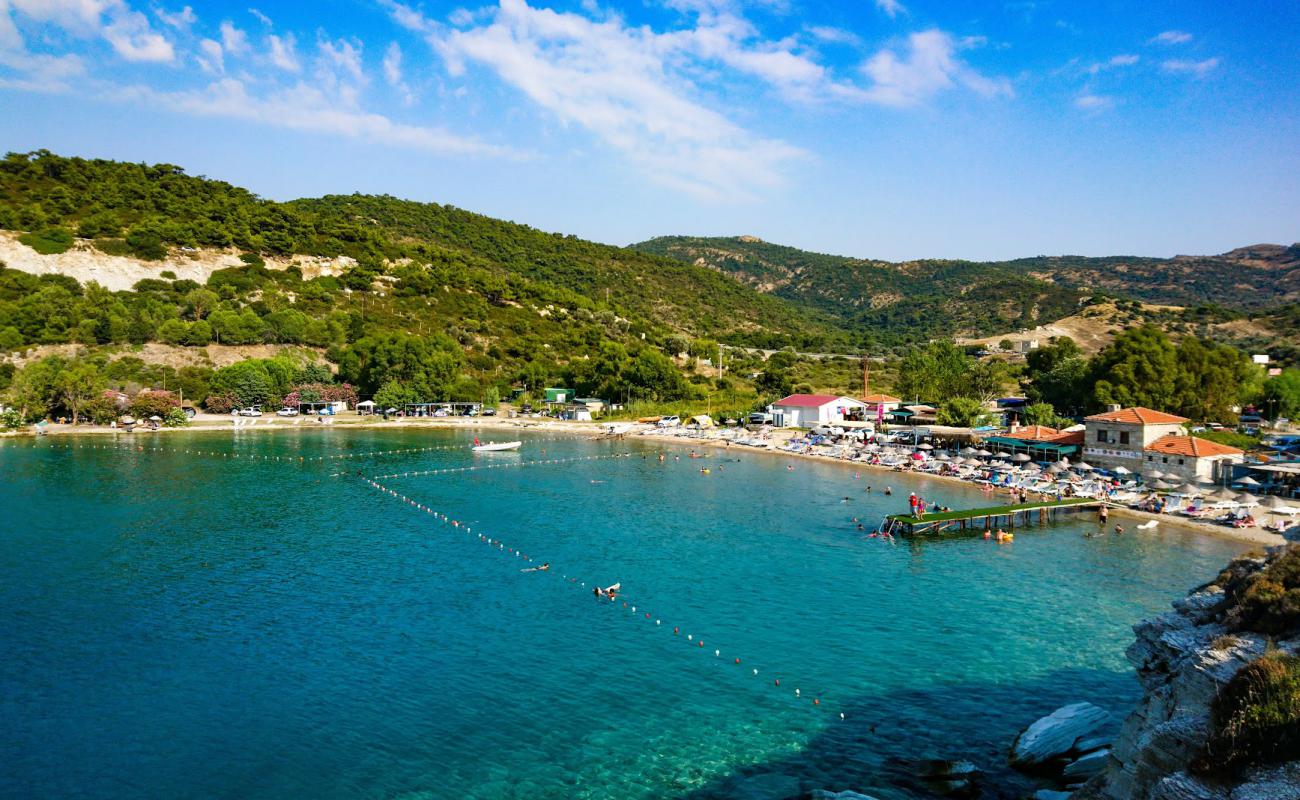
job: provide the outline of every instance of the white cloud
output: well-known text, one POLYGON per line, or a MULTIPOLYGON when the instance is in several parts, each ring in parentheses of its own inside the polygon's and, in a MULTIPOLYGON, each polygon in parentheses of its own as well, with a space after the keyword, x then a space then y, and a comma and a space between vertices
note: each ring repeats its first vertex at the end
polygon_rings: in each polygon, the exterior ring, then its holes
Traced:
POLYGON ((335 71, 344 73, 357 81, 363 81, 362 56, 362 46, 359 40, 351 40, 341 39, 336 41, 323 40, 319 43, 318 48, 323 62, 335 71))
POLYGON ((223 48, 220 43, 211 39, 204 39, 199 42, 200 54, 195 58, 203 71, 210 74, 223 74, 225 69, 223 48))
POLYGON ((1193 35, 1187 32, 1178 30, 1167 30, 1150 39, 1148 42, 1168 45, 1181 44, 1189 42, 1193 39, 1193 35))
POLYGON ((1094 111, 1112 107, 1115 101, 1112 97, 1085 92, 1075 98, 1074 105, 1081 110, 1094 111))
POLYGON ((438 24, 426 17, 419 11, 394 0, 378 0, 380 5, 387 9, 392 19, 400 26, 414 32, 421 33, 433 33, 439 28, 438 24))
POLYGON ((229 21, 223 21, 220 26, 221 42, 225 51, 235 56, 243 55, 249 51, 249 45, 248 38, 245 32, 235 26, 229 21))
POLYGON ((11 11, 24 16, 33 21, 58 27, 75 37, 88 38, 98 36, 107 42, 119 56, 128 61, 170 62, 175 58, 171 41, 152 29, 147 18, 142 14, 131 9, 124 0, 0 0, 0 16, 5 20, 0 25, 0 44, 7 40, 7 47, 22 46, 21 40, 14 25, 11 11))
POLYGON ((271 64, 283 70, 296 73, 300 71, 301 67, 296 51, 296 39, 293 33, 288 33, 283 37, 272 34, 267 36, 267 57, 271 64))
POLYGON ((897 0, 875 0, 876 6, 890 18, 895 18, 901 13, 906 14, 908 10, 897 0))
POLYGON ((19 73, 17 77, 0 79, 0 86, 16 90, 49 93, 64 93, 72 90, 70 79, 83 76, 87 70, 81 58, 75 55, 54 56, 28 53, 22 47, 11 49, 4 45, 4 40, 0 36, 0 65, 19 73))
POLYGON ((1176 59, 1164 61, 1161 65, 1163 71, 1174 74, 1187 74, 1197 78, 1203 78, 1216 68, 1221 61, 1217 58, 1210 58, 1198 61, 1176 59))
POLYGON ((985 96, 1014 95, 1010 82, 1002 78, 988 78, 975 71, 956 56, 958 45, 948 33, 935 29, 911 34, 908 40, 908 53, 901 57, 892 50, 882 50, 862 65, 862 71, 872 83, 863 93, 864 98, 872 102, 892 106, 916 105, 944 90, 961 87, 985 96))
POLYGON ((238 119, 292 130, 341 136, 380 144, 398 146, 440 155, 469 155, 520 158, 519 152, 456 135, 441 129, 401 124, 379 114, 339 109, 332 97, 317 87, 301 83, 260 96, 250 93, 244 82, 230 77, 212 83, 200 90, 164 92, 141 86, 127 87, 111 94, 118 99, 131 102, 145 102, 188 114, 238 119))
POLYGON ((178 12, 169 12, 160 8, 155 8, 154 12, 158 19, 166 25, 181 31, 188 31, 197 21, 197 16, 190 6, 186 6, 178 12))
POLYGON ((404 104, 410 106, 415 102, 414 94, 404 80, 402 65, 402 51, 398 42, 391 42, 386 51, 382 63, 385 79, 388 84, 399 92, 402 97, 404 104))
POLYGON ((256 8, 250 8, 248 10, 249 14, 253 16, 261 22, 265 26, 269 28, 273 27, 273 22, 271 18, 256 8))
POLYGON ((1131 54, 1121 54, 1115 56, 1104 62, 1095 62, 1088 66, 1086 71, 1090 74, 1095 75, 1107 70, 1130 66, 1137 64, 1140 60, 1139 56, 1131 54))
POLYGON ((857 45, 861 43, 861 39, 857 34, 840 28, 828 26, 807 26, 806 31, 820 41, 834 44, 857 45))
POLYGON ((782 166, 803 153, 784 142, 751 134, 728 120, 720 113, 691 98, 693 85, 674 66, 683 49, 707 51, 741 63, 739 68, 780 80, 808 77, 807 68, 775 52, 737 58, 725 35, 716 30, 702 42, 684 33, 658 35, 645 28, 625 27, 618 18, 597 22, 578 14, 531 8, 524 0, 504 0, 489 24, 463 31, 451 30, 433 40, 453 75, 463 73, 467 62, 481 63, 565 123, 582 126, 658 182, 705 197, 748 197, 757 189, 780 183, 782 166))

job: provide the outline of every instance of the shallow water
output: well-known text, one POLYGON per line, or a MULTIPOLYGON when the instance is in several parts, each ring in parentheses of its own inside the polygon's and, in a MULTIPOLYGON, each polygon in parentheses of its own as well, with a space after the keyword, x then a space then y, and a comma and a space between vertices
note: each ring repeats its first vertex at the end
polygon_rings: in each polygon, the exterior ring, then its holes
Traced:
POLYGON ((1178 532, 1084 538, 1096 526, 1079 516, 1049 528, 1019 532, 1013 545, 958 538, 891 545, 856 532, 853 515, 873 527, 883 514, 905 509, 908 490, 957 508, 991 503, 968 486, 832 465, 713 450, 699 461, 674 448, 660 464, 653 443, 529 439, 520 454, 474 455, 462 449, 317 462, 248 460, 250 456, 304 457, 468 442, 460 431, 311 431, 137 436, 135 442, 241 456, 117 450, 106 437, 10 442, 0 446, 0 643, 0 795, 28 797, 313 798, 623 798, 736 796, 762 787, 858 789, 886 799, 920 795, 900 758, 972 758, 1003 788, 1024 785, 1000 765, 1018 729, 1064 702, 1086 699, 1123 713, 1138 691, 1123 655, 1134 622, 1212 576, 1242 545, 1178 532), (384 479, 383 485, 469 525, 468 534, 371 487, 358 476, 616 453, 634 457, 384 479), (521 573, 530 562, 477 540, 481 532, 554 567, 550 573, 521 573), (621 581, 630 608, 592 598, 590 585, 621 581))

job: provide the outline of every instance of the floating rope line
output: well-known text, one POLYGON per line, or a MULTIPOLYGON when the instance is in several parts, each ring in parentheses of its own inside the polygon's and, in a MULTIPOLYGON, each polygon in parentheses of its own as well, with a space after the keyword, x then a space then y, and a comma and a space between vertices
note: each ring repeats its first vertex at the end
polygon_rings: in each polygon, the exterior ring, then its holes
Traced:
MULTIPOLYGON (((309 456, 266 455, 187 448, 173 448, 139 445, 57 444, 47 445, 55 449, 163 453, 195 455, 218 458, 241 459, 252 461, 280 462, 301 464, 395 455, 407 455, 443 451, 470 451, 472 445, 467 443, 416 448, 406 448, 309 456)), ((560 436, 548 439, 533 439, 528 441, 561 441, 560 436)))
MULTIPOLYGON (((472 541, 477 541, 504 555, 531 563, 541 561, 502 541, 481 532, 475 533, 471 526, 391 489, 374 479, 362 479, 374 490, 399 500, 418 511, 432 517, 443 525, 464 534, 472 541)), ((654 615, 633 599, 624 597, 621 610, 625 610, 628 618, 661 629, 669 627, 662 618, 654 615)), ((747 660, 728 652, 727 658, 746 675, 758 679, 762 673, 747 660)), ((811 705, 824 711, 820 693, 802 694, 802 689, 795 685, 792 696, 801 704, 811 699, 811 705)), ((689 648, 707 654, 705 639, 688 632, 684 639, 689 648)), ((560 572, 560 578, 573 588, 587 589, 587 582, 560 572)), ((790 688, 782 686, 781 673, 775 672, 770 687, 777 692, 783 692, 788 699, 790 688)), ((671 635, 679 640, 682 636, 682 625, 673 625, 671 635)), ((715 659, 723 659, 723 649, 715 647, 712 654, 715 659)), ((559 572, 551 562, 545 561, 549 566, 546 572, 559 572)), ((847 718, 844 711, 838 711, 838 718, 843 721, 847 718)), ((592 581, 593 590, 599 585, 592 581)), ((526 462, 528 463, 553 463, 549 462, 526 462)), ((610 597, 612 603, 617 597, 610 597)))
POLYGON ((373 476, 372 480, 415 477, 444 474, 459 473, 493 469, 518 468, 528 466, 562 464, 632 457, 634 453, 629 452, 602 455, 532 460, 526 461, 495 463, 461 467, 452 467, 410 472, 395 473, 373 476))

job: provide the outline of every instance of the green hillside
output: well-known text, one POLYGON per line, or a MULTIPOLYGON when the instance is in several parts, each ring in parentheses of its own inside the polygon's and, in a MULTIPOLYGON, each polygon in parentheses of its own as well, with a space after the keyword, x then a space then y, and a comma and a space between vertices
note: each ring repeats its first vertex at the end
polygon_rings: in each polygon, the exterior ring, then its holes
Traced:
MULTIPOLYGON (((832 313, 853 331, 860 345, 889 344, 951 335, 985 336, 1043 324, 1073 314, 1097 294, 1182 306, 1216 306, 1242 314, 1285 322, 1284 304, 1300 299, 1300 246, 1257 245, 1216 256, 1179 256, 1172 258, 1045 256, 1001 262, 925 260, 896 263, 815 253, 769 243, 753 238, 660 237, 633 246, 637 250, 720 271, 758 290, 778 296, 812 312, 832 313)), ((1275 339, 1284 344, 1286 325, 1275 339)))
POLYGON ((463 288, 497 304, 522 293, 539 302, 582 303, 590 310, 614 313, 640 331, 714 337, 730 343, 775 347, 790 345, 812 349, 832 346, 839 338, 829 318, 792 307, 741 286, 710 270, 687 266, 678 261, 546 232, 441 205, 410 202, 389 197, 352 195, 276 203, 224 182, 186 175, 181 167, 66 158, 42 151, 8 154, 0 165, 0 229, 26 232, 22 240, 45 254, 67 250, 78 238, 107 253, 159 260, 172 248, 236 248, 252 257, 297 254, 353 257, 360 264, 342 283, 355 290, 364 290, 398 261, 425 268, 427 281, 405 269, 405 286, 438 283, 437 275, 451 275, 463 288))

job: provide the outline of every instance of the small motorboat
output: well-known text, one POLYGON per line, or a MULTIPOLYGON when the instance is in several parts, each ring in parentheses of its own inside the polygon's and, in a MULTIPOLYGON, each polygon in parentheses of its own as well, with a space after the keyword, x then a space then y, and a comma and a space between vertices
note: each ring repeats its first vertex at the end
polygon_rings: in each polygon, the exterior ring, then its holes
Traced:
POLYGON ((474 445, 471 449, 475 452, 492 452, 516 450, 521 447, 522 441, 512 441, 514 442, 492 443, 486 443, 474 445))

